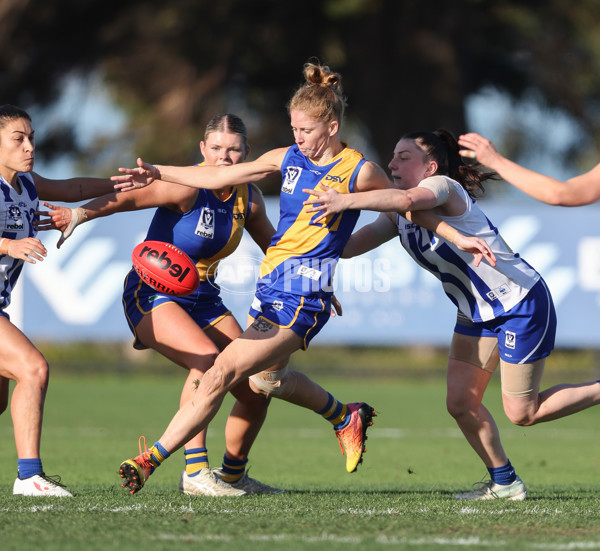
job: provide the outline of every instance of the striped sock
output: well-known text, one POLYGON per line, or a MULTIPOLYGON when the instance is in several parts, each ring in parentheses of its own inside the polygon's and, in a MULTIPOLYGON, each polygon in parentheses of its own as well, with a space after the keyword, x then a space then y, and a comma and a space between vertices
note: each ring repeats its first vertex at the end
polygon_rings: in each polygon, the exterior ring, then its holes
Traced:
POLYGON ((32 458, 28 459, 18 459, 18 477, 21 479, 25 479, 43 473, 42 463, 40 458, 32 458))
POLYGON ((196 448, 186 449, 184 453, 185 457, 185 469, 188 476, 196 476, 201 470, 209 467, 209 464, 206 447, 202 447, 200 448, 196 448))
POLYGON ((497 468, 488 468, 488 471, 493 482, 500 485, 509 485, 513 483, 516 479, 516 474, 514 469, 509 460, 505 465, 497 468))
POLYGON ((149 456, 150 460, 154 467, 152 471, 161 465, 162 462, 170 456, 170 453, 166 451, 162 445, 157 441, 149 450, 150 454, 149 456))
POLYGON ((347 408, 346 404, 339 402, 328 392, 328 401, 326 406, 321 410, 315 412, 328 420, 333 425, 335 430, 338 430, 344 427, 348 424, 350 417, 350 413, 347 408))
POLYGON ((248 461, 248 459, 242 460, 229 459, 225 453, 223 460, 221 472, 220 476, 225 482, 232 483, 236 482, 242 478, 245 472, 245 468, 248 461))

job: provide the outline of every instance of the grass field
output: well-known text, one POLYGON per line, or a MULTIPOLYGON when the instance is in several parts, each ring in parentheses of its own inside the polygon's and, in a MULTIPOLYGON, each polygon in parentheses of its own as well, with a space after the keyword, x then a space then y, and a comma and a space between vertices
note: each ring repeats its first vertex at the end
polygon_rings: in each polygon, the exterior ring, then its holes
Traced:
MULTIPOLYGON (((137 436, 145 434, 150 444, 158 438, 177 405, 182 375, 142 374, 139 365, 135 373, 75 374, 58 370, 53 376, 47 400, 42 453, 47 474, 59 473, 76 498, 36 500, 11 496, 17 466, 9 414, 0 417, 0 550, 138 549, 349 550, 394 549, 600 549, 600 441, 598 429, 600 411, 593 409, 553 423, 527 428, 511 426, 502 413, 496 380, 484 403, 496 414, 510 459, 528 486, 530 498, 523 502, 456 502, 452 494, 467 489, 486 472, 444 409, 444 378, 433 376, 418 380, 401 376, 326 377, 318 380, 342 400, 367 400, 379 412, 369 434, 366 458, 357 473, 349 474, 330 426, 315 414, 284 403, 275 402, 250 458, 251 476, 287 490, 285 495, 232 498, 202 498, 179 495, 176 487, 184 460, 180 451, 163 464, 140 493, 132 497, 121 486, 117 472, 120 461, 137 454, 137 436)), ((224 449, 223 431, 229 400, 210 427, 208 447, 213 466, 219 466, 224 449)))

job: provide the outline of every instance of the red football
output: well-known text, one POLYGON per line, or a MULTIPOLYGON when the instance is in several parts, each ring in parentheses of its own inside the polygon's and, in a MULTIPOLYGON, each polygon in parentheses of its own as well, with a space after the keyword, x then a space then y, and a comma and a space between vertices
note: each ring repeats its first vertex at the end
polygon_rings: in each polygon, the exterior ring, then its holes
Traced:
POLYGON ((195 263, 187 254, 177 247, 170 243, 158 241, 144 241, 136 246, 132 253, 132 260, 133 266, 140 277, 145 283, 162 293, 177 296, 185 296, 195 291, 199 284, 199 276, 195 263))

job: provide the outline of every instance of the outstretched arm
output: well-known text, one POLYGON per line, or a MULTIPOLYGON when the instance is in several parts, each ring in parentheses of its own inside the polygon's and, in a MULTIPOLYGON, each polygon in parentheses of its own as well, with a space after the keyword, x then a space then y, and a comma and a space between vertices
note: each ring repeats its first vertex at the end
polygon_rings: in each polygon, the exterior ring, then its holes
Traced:
POLYGON ((496 172, 507 182, 534 198, 547 204, 563 206, 579 206, 593 203, 600 200, 600 163, 588 172, 565 181, 559 180, 525 168, 503 157, 495 148, 491 141, 476 133, 469 133, 459 137, 458 142, 463 149, 460 154, 469 158, 476 158, 478 162, 490 168, 496 172))
POLYGON ((495 265, 496 259, 488 244, 483 240, 476 237, 463 235, 440 218, 436 213, 431 210, 436 204, 436 199, 434 194, 430 189, 418 187, 407 190, 389 189, 349 194, 340 194, 331 188, 321 185, 321 189, 303 189, 313 197, 303 203, 308 206, 307 212, 322 212, 315 220, 317 222, 329 214, 340 212, 344 210, 353 209, 373 210, 383 212, 398 212, 417 224, 434 232, 455 245, 461 250, 472 253, 475 258, 474 262, 477 267, 485 257, 491 265, 495 265))
POLYGON ((123 191, 128 191, 145 186, 158 179, 197 188, 212 189, 220 189, 231 186, 253 183, 279 172, 287 148, 274 150, 265 154, 255 161, 228 166, 189 166, 183 167, 146 164, 140 157, 137 161, 138 166, 132 169, 124 168, 118 168, 122 175, 112 177, 113 182, 117 182, 114 188, 123 191))
POLYGON ((113 182, 108 178, 77 177, 66 179, 51 179, 45 178, 36 173, 32 173, 37 192, 40 199, 52 201, 75 202, 89 199, 113 192, 113 182))
POLYGON ((58 229, 62 234, 57 244, 58 249, 70 235, 78 225, 92 219, 108 216, 115 213, 138 210, 162 206, 178 212, 186 212, 193 204, 196 193, 192 188, 166 182, 158 181, 150 186, 127 193, 119 193, 115 192, 102 196, 74 209, 43 202, 44 206, 51 210, 37 212, 41 219, 35 224, 38 230, 58 229))
POLYGON ((351 258, 365 253, 379 246, 397 236, 397 230, 388 213, 381 213, 375 221, 364 226, 351 235, 342 253, 341 258, 351 258))

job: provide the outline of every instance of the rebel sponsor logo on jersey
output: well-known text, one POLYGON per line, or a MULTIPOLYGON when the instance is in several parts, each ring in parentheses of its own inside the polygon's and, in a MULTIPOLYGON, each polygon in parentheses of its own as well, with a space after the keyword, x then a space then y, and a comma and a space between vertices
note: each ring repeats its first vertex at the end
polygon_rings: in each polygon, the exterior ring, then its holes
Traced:
POLYGON ((15 231, 20 231, 24 229, 23 214, 19 206, 15 205, 8 206, 6 223, 5 224, 5 229, 15 231))
POLYGON ((302 172, 302 167, 288 166, 286 169, 285 177, 282 186, 282 192, 288 194, 293 194, 297 183, 299 179, 302 172))
POLYGON ((215 215, 213 210, 207 207, 203 207, 200 212, 198 223, 194 233, 197 235, 209 239, 214 239, 215 223, 215 215))

